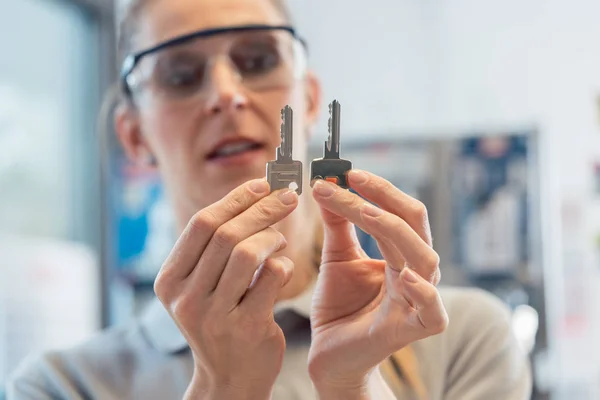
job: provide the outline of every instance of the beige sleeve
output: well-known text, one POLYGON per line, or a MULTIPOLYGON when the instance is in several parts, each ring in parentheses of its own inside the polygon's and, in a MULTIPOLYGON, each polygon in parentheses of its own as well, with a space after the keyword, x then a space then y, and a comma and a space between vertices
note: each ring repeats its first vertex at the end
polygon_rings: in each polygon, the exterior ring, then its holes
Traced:
POLYGON ((450 324, 457 324, 461 329, 454 329, 449 348, 452 349, 449 355, 444 400, 523 400, 530 399, 532 387, 531 369, 527 356, 521 349, 512 332, 508 308, 495 296, 480 290, 467 290, 455 297, 451 305, 450 316, 450 324))

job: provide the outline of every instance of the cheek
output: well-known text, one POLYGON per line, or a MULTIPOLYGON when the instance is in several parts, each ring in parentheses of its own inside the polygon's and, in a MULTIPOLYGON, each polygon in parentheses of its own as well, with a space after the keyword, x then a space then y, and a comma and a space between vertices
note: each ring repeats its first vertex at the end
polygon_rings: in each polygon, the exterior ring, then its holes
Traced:
POLYGON ((184 117, 185 113, 177 110, 159 109, 155 109, 146 111, 142 117, 142 130, 154 154, 163 163, 169 163, 172 158, 170 154, 179 153, 181 148, 189 147, 189 142, 192 138, 194 132, 193 125, 189 119, 184 117))

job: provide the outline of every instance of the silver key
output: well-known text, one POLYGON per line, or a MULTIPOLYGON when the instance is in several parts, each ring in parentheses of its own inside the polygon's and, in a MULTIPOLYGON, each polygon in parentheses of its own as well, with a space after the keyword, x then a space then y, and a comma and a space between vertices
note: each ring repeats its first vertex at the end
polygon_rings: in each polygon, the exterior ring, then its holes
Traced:
POLYGON ((325 142, 323 158, 313 160, 311 163, 311 187, 317 179, 323 179, 335 183, 341 187, 345 188, 349 188, 347 181, 347 174, 352 168, 352 163, 348 160, 340 159, 340 122, 341 106, 337 100, 334 100, 329 106, 330 117, 328 121, 328 126, 329 136, 327 141, 325 142))
POLYGON ((302 192, 302 162, 292 159, 293 145, 293 111, 291 107, 286 105, 281 112, 282 117, 281 132, 281 145, 277 148, 276 155, 276 159, 267 163, 266 170, 267 180, 270 185, 271 191, 287 188, 292 189, 292 185, 295 184, 295 190, 299 196, 302 192))

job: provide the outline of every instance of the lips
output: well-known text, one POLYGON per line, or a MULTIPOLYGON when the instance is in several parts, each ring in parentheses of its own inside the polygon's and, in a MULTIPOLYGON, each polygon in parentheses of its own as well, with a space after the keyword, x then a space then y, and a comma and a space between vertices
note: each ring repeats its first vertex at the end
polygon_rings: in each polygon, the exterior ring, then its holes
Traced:
POLYGON ((215 146, 215 148, 208 154, 207 159, 210 160, 214 160, 221 159, 238 156, 248 152, 254 151, 260 149, 265 146, 263 144, 252 140, 246 139, 237 139, 224 141, 215 146))

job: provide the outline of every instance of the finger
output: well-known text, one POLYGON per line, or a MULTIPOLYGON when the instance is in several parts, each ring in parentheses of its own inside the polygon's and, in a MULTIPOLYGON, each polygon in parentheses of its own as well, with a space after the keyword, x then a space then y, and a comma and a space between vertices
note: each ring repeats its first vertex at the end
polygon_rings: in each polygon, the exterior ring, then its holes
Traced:
POLYGON ((240 301, 244 294, 248 289, 258 268, 274 253, 283 249, 287 244, 283 235, 273 228, 269 227, 244 240, 234 247, 213 295, 214 300, 222 304, 220 307, 227 308, 227 311, 231 311, 240 301))
MULTIPOLYGON (((315 186, 315 198, 320 206, 352 222, 371 235, 380 243, 386 240, 393 244, 404 260, 422 276, 430 282, 434 282, 439 266, 439 258, 436 252, 400 217, 367 203, 358 196, 331 183, 320 180, 315 186), (328 190, 320 189, 327 187, 328 190)), ((392 261, 386 258, 388 262, 392 261)))
MULTIPOLYGON (((392 269, 398 273, 402 271, 405 268, 416 268, 409 263, 408 263, 390 239, 380 238, 375 238, 377 245, 383 257, 386 261, 386 266, 392 269)), ((432 260, 429 268, 421 268, 415 271, 418 273, 424 273, 424 276, 432 285, 437 286, 441 278, 441 272, 439 266, 439 257, 432 248, 430 256, 432 260), (429 272, 432 268, 434 272, 429 272)))
MULTIPOLYGON (((361 258, 365 256, 357 236, 355 226, 345 218, 335 214, 321 207, 320 210, 324 227, 324 239, 323 246, 322 263, 332 262, 351 259, 361 258)), ((314 185, 318 187, 319 181, 314 185)))
POLYGON ((200 257, 198 265, 192 272, 189 278, 193 286, 201 293, 208 294, 215 290, 225 267, 235 246, 255 234, 273 225, 288 216, 296 207, 298 203, 298 196, 295 191, 284 189, 276 192, 260 200, 243 212, 219 227, 212 236, 205 250, 200 257))
POLYGON ((352 188, 359 194, 387 211, 397 215, 408 223, 419 235, 427 244, 432 245, 432 239, 427 210, 423 203, 401 191, 390 182, 378 176, 362 170, 351 170, 348 175, 349 181, 352 188))
POLYGON ((390 250, 396 249, 402 256, 404 260, 404 265, 393 265, 397 269, 409 266, 411 268, 430 283, 437 285, 440 278, 439 268, 440 260, 439 256, 435 250, 421 239, 411 227, 403 220, 396 216, 378 208, 368 203, 364 203, 361 209, 361 215, 366 226, 370 226, 373 237, 378 241, 386 241, 394 246, 390 250))
POLYGON ((261 266, 255 280, 244 296, 238 308, 243 313, 253 313, 264 316, 270 315, 273 311, 274 306, 282 288, 290 281, 293 274, 294 266, 293 262, 286 257, 268 258, 261 266))
POLYGON ((393 290, 395 296, 403 295, 405 299, 415 308, 419 324, 423 328, 430 334, 435 334, 443 332, 448 324, 448 316, 440 296, 439 292, 434 286, 406 267, 400 274, 401 285, 391 285, 388 289, 393 290))
POLYGON ((402 255, 392 242, 384 238, 378 238, 380 239, 375 239, 378 247, 382 255, 386 262, 386 265, 398 273, 404 268, 406 263, 402 255))
POLYGON ((160 270, 159 275, 163 281, 181 281, 189 275, 199 261, 201 255, 217 228, 229 220, 240 214, 253 204, 269 194, 269 186, 265 179, 256 179, 248 182, 234 189, 227 195, 217 202, 201 210, 193 216, 174 246, 170 254, 160 270))

